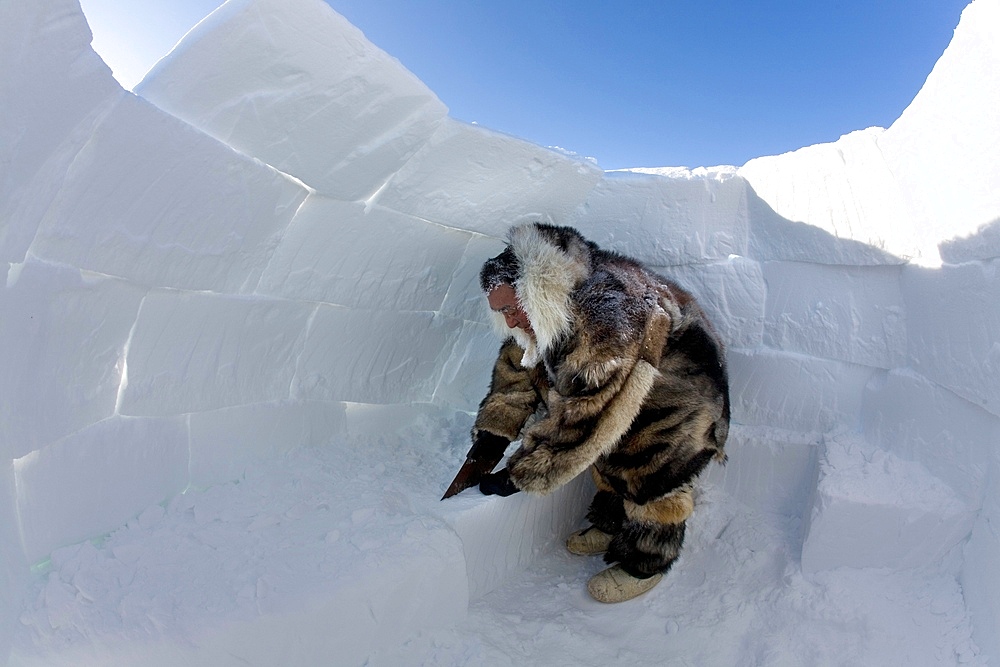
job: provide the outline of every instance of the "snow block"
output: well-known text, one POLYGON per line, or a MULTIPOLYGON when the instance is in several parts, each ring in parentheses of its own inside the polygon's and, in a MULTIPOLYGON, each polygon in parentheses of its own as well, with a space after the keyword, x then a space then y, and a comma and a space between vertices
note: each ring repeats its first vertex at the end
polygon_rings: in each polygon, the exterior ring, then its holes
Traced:
POLYGON ((10 651, 29 571, 21 546, 18 527, 13 466, 5 457, 0 467, 0 664, 6 665, 10 651))
MULTIPOLYGON (((386 404, 346 402, 344 406, 345 412, 345 438, 355 447, 374 438, 383 442, 399 441, 416 444, 423 451, 428 451, 440 446, 442 442, 456 444, 463 454, 468 448, 469 435, 474 417, 466 413, 456 411, 449 408, 426 403, 408 403, 386 404)), ((444 490, 444 481, 436 478, 447 476, 454 462, 448 458, 440 463, 446 467, 438 474, 432 473, 429 478, 421 468, 409 470, 414 476, 418 486, 427 489, 427 497, 436 501, 444 490)), ((443 456, 450 457, 452 453, 444 452, 443 456)))
POLYGON ((875 377, 864 390, 862 414, 863 434, 867 440, 905 460, 918 461, 933 475, 946 483, 971 507, 976 508, 981 501, 988 466, 1000 437, 1000 419, 948 390, 909 369, 898 369, 875 377))
POLYGON ((746 255, 748 227, 745 182, 730 172, 675 170, 669 176, 626 172, 608 172, 590 193, 579 214, 571 221, 584 235, 604 248, 618 251, 652 265, 664 266, 725 260, 730 255, 746 255))
POLYGON ((505 240, 475 234, 471 236, 465 252, 454 272, 447 294, 441 309, 443 315, 485 324, 490 323, 489 307, 479 282, 479 274, 485 261, 501 253, 505 247, 505 240))
POLYGON ((810 440, 805 434, 764 427, 733 424, 726 446, 729 459, 725 465, 710 464, 702 475, 704 485, 720 487, 733 497, 754 510, 808 519, 806 515, 817 479, 819 445, 816 439, 810 440))
POLYGON ((753 348, 761 346, 763 335, 765 302, 767 290, 760 264, 753 260, 735 256, 719 263, 663 267, 652 267, 660 274, 675 281, 693 294, 707 314, 710 321, 729 348, 753 348))
POLYGON ((292 382, 292 398, 303 400, 360 402, 365 403, 401 403, 430 401, 441 373, 442 356, 453 346, 461 331, 462 322, 427 312, 364 311, 320 305, 315 316, 292 382))
POLYGON ((215 11, 185 36, 176 47, 149 72, 135 90, 141 96, 231 146, 301 180, 315 190, 335 198, 353 200, 367 199, 425 143, 448 112, 435 95, 400 63, 369 42, 360 31, 320 0, 232 0, 215 11))
MULTIPOLYGON (((907 206, 891 171, 885 162, 878 143, 884 129, 871 128, 844 135, 836 142, 813 145, 783 155, 762 157, 751 160, 737 171, 749 182, 758 196, 784 219, 825 231, 837 239, 852 240, 906 259, 926 254, 922 239, 915 234, 907 206)), ((873 256, 842 257, 840 263, 872 263, 873 256)), ((936 257, 936 248, 932 245, 930 250, 936 257)))
POLYGON ((338 201, 315 196, 309 198, 292 221, 263 276, 257 292, 264 295, 380 310, 439 310, 450 287, 453 275, 471 235, 410 218, 386 209, 338 201))
POLYGON ((772 348, 882 368, 892 368, 906 364, 906 326, 900 283, 900 267, 850 267, 782 262, 765 262, 762 270, 768 288, 764 330, 764 343, 772 348))
POLYGON ((172 291, 157 291, 149 294, 142 303, 127 354, 127 383, 121 395, 119 409, 121 414, 140 416, 164 416, 287 399, 297 360, 302 351, 308 322, 317 307, 312 304, 172 291))
POLYGON ((0 64, 0 153, 4 166, 0 175, 0 261, 22 263, 39 224, 77 153, 89 139, 94 125, 110 106, 125 94, 112 77, 109 69, 90 47, 92 35, 76 0, 51 0, 44 2, 4 2, 0 8, 0 64))
POLYGON ((441 378, 434 394, 434 402, 475 413, 489 389, 492 370, 501 344, 500 339, 491 327, 468 321, 463 323, 462 329, 442 366, 441 378))
POLYGON ((918 372, 994 415, 1000 415, 1000 338, 997 334, 1000 329, 1000 259, 953 266, 946 265, 936 270, 912 266, 906 267, 902 275, 902 291, 906 308, 910 365, 918 372))
POLYGON ((187 487, 188 447, 188 430, 185 418, 141 419, 113 417, 14 461, 18 509, 25 553, 29 563, 43 559, 55 548, 84 540, 113 529, 149 505, 159 503, 187 487))
POLYGON ((974 525, 970 538, 963 551, 964 565, 961 575, 962 591, 973 621, 973 637, 985 655, 994 658, 1000 655, 1000 572, 997 567, 1000 557, 1000 532, 996 529, 1000 522, 1000 469, 995 460, 988 473, 988 484, 982 509, 974 525))
POLYGON ((449 226, 504 239, 508 226, 529 220, 568 224, 575 209, 584 202, 590 191, 601 180, 602 172, 594 163, 477 126, 447 118, 427 143, 382 189, 374 201, 383 206, 417 217, 449 226))
MULTIPOLYGON (((996 121, 997 101, 1000 97, 1000 43, 995 39, 1000 27, 1000 5, 994 0, 978 0, 966 6, 950 44, 936 64, 913 101, 877 142, 909 205, 911 228, 924 237, 929 246, 971 235, 1000 219, 1000 190, 996 185, 1000 180, 1000 125, 996 121)), ((989 242, 988 246, 950 246, 946 261, 959 262, 1000 256, 1000 238, 995 234, 980 240, 989 242)))
POLYGON ((859 422, 863 390, 875 371, 871 368, 801 355, 764 350, 729 350, 727 354, 733 415, 733 420, 741 424, 772 427, 810 434, 829 432, 839 427, 855 428, 859 422))
POLYGON ((40 447, 114 414, 124 366, 125 347, 145 291, 123 281, 29 260, 26 264, 13 266, 6 277, 6 288, 0 292, 0 454, 9 458, 19 458, 40 447))
POLYGON ((867 242, 839 238, 818 226, 787 219, 777 213, 750 188, 747 195, 747 205, 750 222, 749 249, 748 256, 760 261, 790 261, 842 265, 903 265, 906 260, 867 242))
POLYGON ((909 462, 882 450, 864 451, 861 445, 845 437, 828 442, 821 462, 815 499, 802 554, 802 571, 807 574, 840 567, 908 569, 938 563, 948 552, 969 535, 976 515, 949 487, 916 462, 909 462))
POLYGON ((191 433, 189 473, 191 486, 202 488, 238 479, 252 462, 275 457, 292 448, 324 445, 345 429, 345 406, 341 404, 284 401, 277 403, 265 403, 190 414, 190 429, 191 433))
POLYGON ((448 513, 445 517, 461 538, 466 561, 470 601, 485 595, 499 586, 511 575, 526 568, 540 551, 563 542, 568 535, 586 523, 583 519, 595 490, 589 474, 581 474, 571 482, 550 495, 542 497, 519 493, 506 498, 482 496, 476 489, 449 499, 448 513))
POLYGON ((488 389, 492 369, 502 340, 494 329, 487 302, 479 284, 479 273, 483 263, 503 250, 504 241, 476 234, 471 237, 465 253, 456 270, 441 311, 443 316, 464 320, 454 344, 443 351, 440 380, 434 392, 434 401, 461 410, 475 412, 488 389))
POLYGON ((282 232, 305 196, 305 189, 273 170, 238 154, 131 94, 121 101, 98 128, 76 158, 62 188, 42 222, 32 252, 41 257, 106 274, 124 277, 143 285, 227 292, 250 291, 256 284, 282 232))
POLYGON ((957 236, 940 244, 939 249, 941 257, 944 262, 957 264, 979 260, 987 260, 1000 257, 1000 216, 991 223, 982 225, 976 232, 963 236, 957 236))

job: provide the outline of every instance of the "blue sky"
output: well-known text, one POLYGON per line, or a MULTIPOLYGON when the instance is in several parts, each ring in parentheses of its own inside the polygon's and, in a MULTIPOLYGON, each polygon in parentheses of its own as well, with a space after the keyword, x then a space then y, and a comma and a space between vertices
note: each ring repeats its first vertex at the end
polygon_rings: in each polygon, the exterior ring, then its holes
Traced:
MULTIPOLYGON (((644 0, 613 2, 526 0, 328 0, 329 4, 426 83, 449 108, 452 116, 548 146, 557 146, 595 159, 605 169, 630 167, 740 165, 753 157, 775 154, 835 139, 853 130, 892 124, 914 96, 951 39, 966 0, 755 0, 644 0)), ((95 34, 95 46, 128 88, 196 21, 220 3, 215 0, 81 0, 95 34)))

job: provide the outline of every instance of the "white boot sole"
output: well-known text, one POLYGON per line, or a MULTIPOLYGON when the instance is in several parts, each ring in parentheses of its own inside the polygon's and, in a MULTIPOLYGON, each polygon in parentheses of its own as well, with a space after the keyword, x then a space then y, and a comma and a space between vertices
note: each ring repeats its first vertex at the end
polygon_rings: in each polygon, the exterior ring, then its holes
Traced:
POLYGON ((591 578, 588 583, 588 590, 594 599, 603 603, 617 603, 632 599, 647 592, 657 585, 664 576, 660 574, 656 574, 648 578, 642 579, 634 577, 623 570, 620 565, 615 565, 604 570, 591 578))

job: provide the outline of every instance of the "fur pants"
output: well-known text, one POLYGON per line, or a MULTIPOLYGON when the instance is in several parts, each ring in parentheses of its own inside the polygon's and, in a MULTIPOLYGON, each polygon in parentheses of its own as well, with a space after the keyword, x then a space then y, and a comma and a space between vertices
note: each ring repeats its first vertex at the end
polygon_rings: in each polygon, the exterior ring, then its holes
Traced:
POLYGON ((645 578, 655 574, 667 572, 679 555, 685 535, 685 522, 693 510, 693 497, 691 485, 686 485, 664 496, 641 505, 632 502, 615 492, 595 467, 591 471, 598 489, 586 517, 596 527, 614 537, 603 559, 610 564, 619 563, 626 572, 638 578, 645 578))

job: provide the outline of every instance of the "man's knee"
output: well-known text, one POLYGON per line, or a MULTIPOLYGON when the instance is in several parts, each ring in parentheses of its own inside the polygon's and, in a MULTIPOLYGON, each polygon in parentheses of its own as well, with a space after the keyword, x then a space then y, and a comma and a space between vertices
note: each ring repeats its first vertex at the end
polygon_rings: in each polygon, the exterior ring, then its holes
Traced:
POLYGON ((684 523, 692 514, 694 507, 693 491, 690 486, 685 486, 670 493, 663 497, 643 504, 638 504, 628 500, 624 500, 624 510, 627 519, 641 524, 664 525, 672 525, 684 523))
POLYGON ((638 578, 668 571, 679 555, 683 544, 687 519, 691 516, 694 506, 693 493, 691 487, 684 487, 656 500, 641 505, 625 499, 623 506, 625 518, 621 529, 612 542, 606 556, 608 562, 618 561, 626 572, 638 578))

